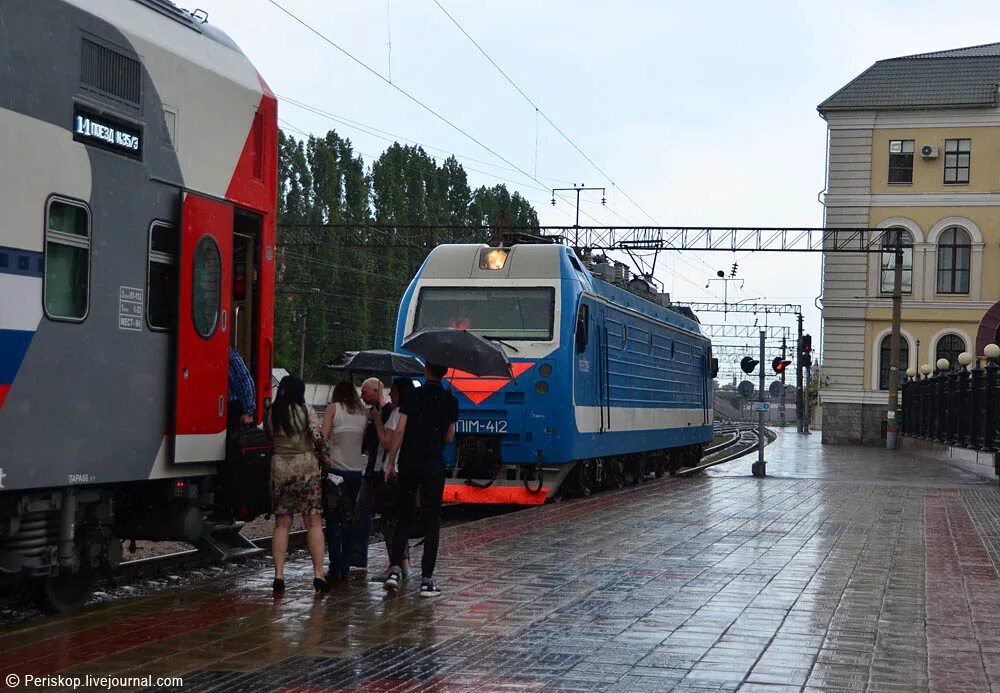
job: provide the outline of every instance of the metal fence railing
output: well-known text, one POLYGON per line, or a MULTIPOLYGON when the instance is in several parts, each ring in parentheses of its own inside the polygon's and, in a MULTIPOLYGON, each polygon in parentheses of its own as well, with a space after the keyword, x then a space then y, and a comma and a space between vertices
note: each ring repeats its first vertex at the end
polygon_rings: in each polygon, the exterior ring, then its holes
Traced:
POLYGON ((1000 366, 990 360, 985 367, 975 367, 936 373, 906 382, 902 387, 901 433, 905 436, 980 451, 997 452, 1000 447, 1000 432, 998 428, 998 415, 1000 411, 1000 366))

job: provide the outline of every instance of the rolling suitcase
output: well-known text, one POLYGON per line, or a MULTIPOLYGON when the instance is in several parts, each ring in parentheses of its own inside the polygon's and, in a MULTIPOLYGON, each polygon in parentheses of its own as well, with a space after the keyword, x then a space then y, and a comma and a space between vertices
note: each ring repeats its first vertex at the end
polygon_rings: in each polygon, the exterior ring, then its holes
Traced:
POLYGON ((252 426, 229 432, 226 458, 219 468, 219 504, 232 515, 234 519, 247 521, 271 512, 271 461, 274 450, 273 442, 265 431, 252 426))

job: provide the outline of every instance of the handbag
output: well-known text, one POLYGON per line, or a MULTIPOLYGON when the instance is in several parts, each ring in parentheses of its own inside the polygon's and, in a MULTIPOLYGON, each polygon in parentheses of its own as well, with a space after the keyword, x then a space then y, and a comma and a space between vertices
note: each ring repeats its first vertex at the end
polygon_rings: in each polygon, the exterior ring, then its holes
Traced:
POLYGON ((345 482, 335 483, 330 478, 330 473, 337 474, 329 468, 325 468, 322 473, 323 510, 328 519, 347 524, 352 519, 354 501, 344 492, 345 482))

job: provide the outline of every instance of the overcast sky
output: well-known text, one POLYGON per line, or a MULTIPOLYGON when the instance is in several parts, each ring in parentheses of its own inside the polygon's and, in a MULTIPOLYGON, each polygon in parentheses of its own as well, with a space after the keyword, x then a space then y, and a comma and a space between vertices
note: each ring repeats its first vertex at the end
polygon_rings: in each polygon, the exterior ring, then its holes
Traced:
MULTIPOLYGON (((407 99, 282 12, 268 0, 176 0, 188 9, 201 8, 242 47, 277 95, 303 102, 341 118, 390 133, 389 140, 420 143, 437 159, 454 153, 468 170, 471 185, 505 183, 533 202, 543 224, 573 224, 574 204, 561 200, 553 208, 548 188, 583 184, 608 187, 606 207, 593 195, 582 206, 581 221, 604 224, 821 226, 824 212, 817 198, 824 186, 826 128, 815 109, 820 102, 879 59, 1000 40, 1000 16, 994 2, 846 1, 835 3, 772 3, 558 0, 438 0, 520 88, 608 177, 603 175, 542 119, 432 0, 276 0, 289 11, 427 105, 529 175, 523 174, 407 99)), ((730 300, 754 298, 775 303, 802 303, 807 327, 819 348, 820 314, 813 304, 820 291, 821 258, 814 254, 684 253, 661 253, 656 276, 675 299, 722 300, 723 284, 706 280, 737 262, 744 287, 730 283, 730 300)), ((285 102, 278 107, 283 126, 318 135, 336 128, 370 163, 390 142, 285 102)), ((771 324, 795 325, 793 316, 770 317, 771 324)), ((730 316, 728 322, 753 324, 754 315, 730 316)), ((701 314, 702 323, 722 323, 722 315, 701 314)), ((756 340, 715 340, 739 345, 756 340)))

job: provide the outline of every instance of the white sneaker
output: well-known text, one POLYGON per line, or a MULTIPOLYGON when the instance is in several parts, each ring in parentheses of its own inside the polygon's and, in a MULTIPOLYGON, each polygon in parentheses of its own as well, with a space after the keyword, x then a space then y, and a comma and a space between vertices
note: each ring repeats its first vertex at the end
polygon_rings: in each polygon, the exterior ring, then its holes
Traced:
POLYGON ((424 580, 420 586, 419 595, 422 598, 431 598, 441 596, 441 591, 431 580, 424 580))

